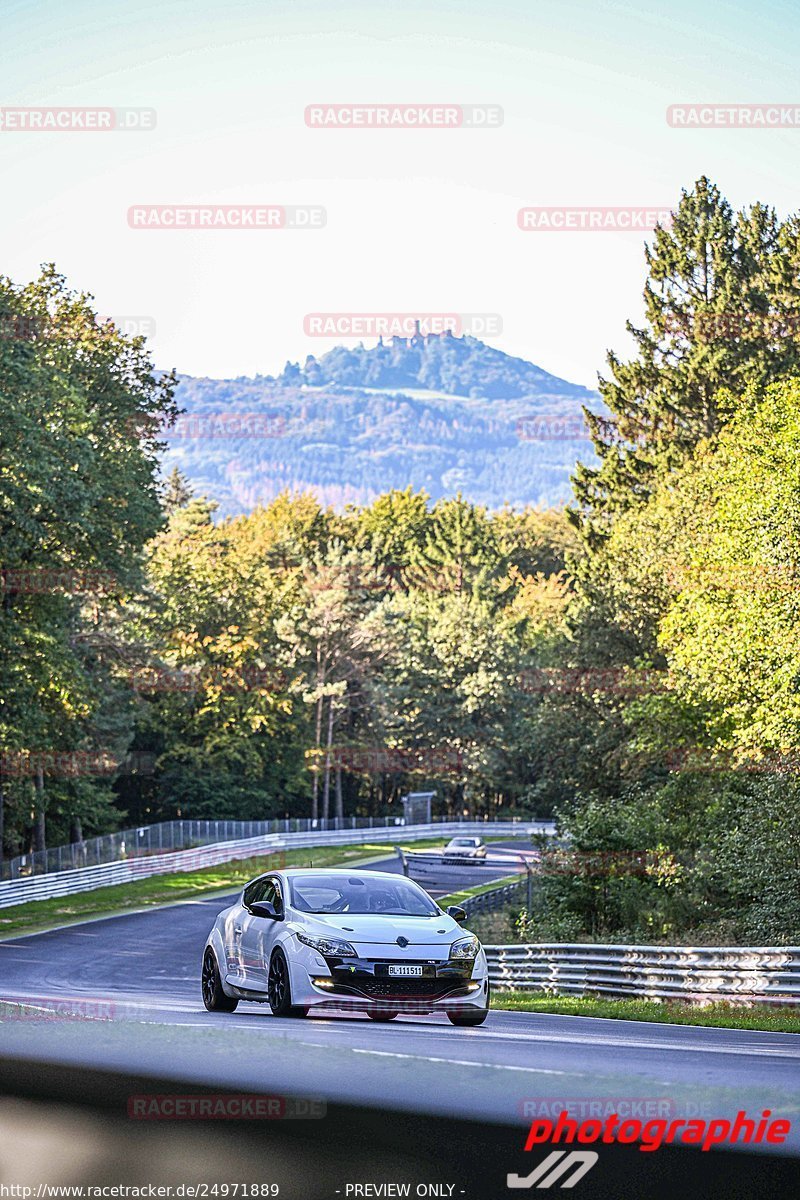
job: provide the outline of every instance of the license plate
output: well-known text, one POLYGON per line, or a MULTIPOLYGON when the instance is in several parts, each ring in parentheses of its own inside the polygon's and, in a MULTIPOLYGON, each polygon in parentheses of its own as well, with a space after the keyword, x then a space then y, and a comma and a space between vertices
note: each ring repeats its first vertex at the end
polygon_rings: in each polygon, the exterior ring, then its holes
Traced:
POLYGON ((389 976, 413 976, 417 977, 423 975, 422 966, 418 965, 413 966, 397 965, 389 965, 388 970, 389 976))

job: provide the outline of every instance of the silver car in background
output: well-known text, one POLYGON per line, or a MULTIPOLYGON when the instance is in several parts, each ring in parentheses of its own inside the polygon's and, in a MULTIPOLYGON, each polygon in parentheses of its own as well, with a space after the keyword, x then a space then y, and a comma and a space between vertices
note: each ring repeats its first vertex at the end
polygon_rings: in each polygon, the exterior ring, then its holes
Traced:
POLYGON ((452 839, 444 849, 443 855, 448 858, 486 859, 487 849, 481 837, 460 836, 452 839))

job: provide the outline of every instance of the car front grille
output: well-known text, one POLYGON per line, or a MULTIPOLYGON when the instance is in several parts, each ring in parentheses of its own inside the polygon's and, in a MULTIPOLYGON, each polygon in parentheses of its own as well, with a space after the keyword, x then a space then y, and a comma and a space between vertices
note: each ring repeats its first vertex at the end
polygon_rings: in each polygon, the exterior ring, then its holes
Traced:
POLYGON ((451 979, 432 978, 361 978, 347 986, 353 990, 375 999, 415 997, 436 998, 443 996, 457 988, 465 986, 464 982, 451 979))

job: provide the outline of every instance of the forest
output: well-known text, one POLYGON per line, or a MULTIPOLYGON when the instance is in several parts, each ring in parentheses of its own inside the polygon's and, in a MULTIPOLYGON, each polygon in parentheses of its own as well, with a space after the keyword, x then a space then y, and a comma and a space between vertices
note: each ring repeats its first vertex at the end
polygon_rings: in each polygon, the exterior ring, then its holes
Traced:
POLYGON ((626 361, 611 353, 599 386, 604 410, 585 413, 596 457, 576 467, 567 508, 486 507, 462 493, 433 500, 422 488, 388 488, 369 504, 327 508, 311 494, 285 491, 245 515, 219 519, 215 502, 177 470, 162 473, 163 429, 177 420, 176 375, 155 370, 144 338, 127 338, 49 265, 31 284, 0 277, 0 854, 11 855, 131 824, 185 817, 400 815, 399 797, 409 790, 436 790, 438 812, 479 817, 555 816, 572 850, 571 868, 544 871, 527 927, 539 941, 602 938, 775 944, 796 940, 800 911, 800 834, 797 821, 800 678, 800 220, 757 202, 738 213, 706 177, 681 194, 669 229, 658 228, 645 251, 645 322, 629 326, 636 352, 626 361))

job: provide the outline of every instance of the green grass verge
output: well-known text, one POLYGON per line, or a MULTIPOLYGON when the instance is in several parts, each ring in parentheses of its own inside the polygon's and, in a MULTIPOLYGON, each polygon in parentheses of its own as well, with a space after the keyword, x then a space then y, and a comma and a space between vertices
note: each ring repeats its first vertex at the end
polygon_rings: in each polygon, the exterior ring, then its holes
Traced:
MULTIPOLYGON (((216 891, 235 890, 263 871, 280 866, 306 866, 312 863, 317 867, 365 863, 395 852, 396 844, 370 843, 353 845, 309 847, 239 860, 191 871, 144 878, 134 882, 110 886, 65 897, 25 903, 0 909, 0 938, 21 934, 39 932, 53 927, 117 913, 128 910, 195 898, 216 891)), ((442 838, 402 845, 404 849, 443 846, 442 838)))
POLYGON ((800 1033, 800 1006, 784 1009, 758 1004, 748 1007, 715 1002, 707 1006, 694 1005, 686 1001, 661 1002, 633 999, 611 999, 588 997, 535 996, 528 992, 499 991, 495 989, 492 995, 492 1009, 550 1013, 562 1015, 606 1018, 686 1025, 793 1033, 800 1033))
MULTIPOLYGON (((498 1010, 536 1012, 564 1015, 713 1027, 792 1033, 800 1033, 800 1007, 780 1008, 756 1004, 748 1007, 723 1003, 714 1003, 704 1006, 678 1000, 667 1003, 647 1000, 554 996, 515 991, 499 991, 495 989, 492 994, 491 1008, 498 1010)), ((438 902, 442 907, 463 902, 472 897, 519 880, 519 875, 513 875, 441 897, 438 902)))

